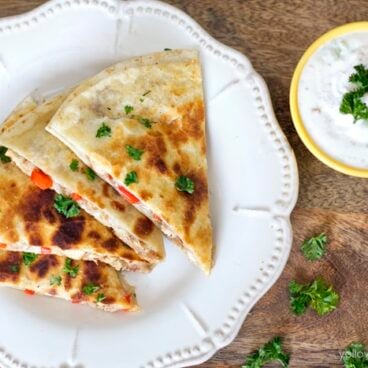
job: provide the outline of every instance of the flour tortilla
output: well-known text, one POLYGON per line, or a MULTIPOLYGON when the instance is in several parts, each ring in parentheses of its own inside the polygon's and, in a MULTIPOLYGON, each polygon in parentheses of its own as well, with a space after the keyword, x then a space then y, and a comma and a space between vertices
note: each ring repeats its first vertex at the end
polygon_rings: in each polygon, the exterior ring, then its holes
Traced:
POLYGON ((48 253, 67 257, 78 260, 80 259, 106 262, 118 270, 122 269, 134 271, 150 271, 151 265, 140 257, 128 246, 119 239, 109 230, 82 210, 77 217, 68 218, 57 212, 53 205, 56 194, 53 190, 40 190, 11 162, 5 164, 0 162, 0 241, 3 249, 13 251, 26 251, 36 253, 48 253))
POLYGON ((60 298, 77 303, 86 304, 107 311, 111 312, 123 310, 126 311, 134 311, 139 309, 137 305, 134 289, 121 279, 115 270, 111 267, 105 264, 99 264, 89 261, 71 261, 71 267, 78 271, 74 278, 63 270, 67 259, 63 257, 52 255, 39 255, 29 265, 24 262, 22 253, 0 250, 0 286, 4 286, 23 290, 28 294, 37 294, 60 298), (88 291, 88 287, 95 287, 91 289, 88 291))
POLYGON ((201 73, 198 52, 194 50, 172 50, 130 59, 108 68, 96 76, 84 82, 68 96, 46 129, 74 151, 85 164, 92 167, 101 177, 123 193, 133 194, 136 208, 146 215, 160 227, 162 231, 179 245, 195 263, 208 273, 212 265, 212 231, 209 212, 205 129, 205 115, 201 73), (193 194, 178 191, 174 184, 180 176, 187 176, 194 182, 195 190, 193 194), (127 144, 144 151, 140 161, 133 160, 126 151, 127 144), (103 122, 111 128, 111 137, 96 138, 96 133, 103 122), (124 181, 128 173, 133 171, 137 172, 138 182, 127 186, 124 181), (125 111, 127 106, 133 107, 134 111, 125 111))
POLYGON ((38 106, 28 99, 0 128, 0 144, 9 148, 8 154, 22 171, 30 176, 35 168, 41 169, 47 175, 52 178, 54 190, 65 195, 78 194, 78 204, 87 212, 103 224, 111 228, 119 238, 135 250, 141 257, 154 264, 162 260, 165 255, 162 236, 160 232, 147 217, 143 215, 123 198, 106 183, 98 177, 91 181, 85 174, 86 167, 73 153, 70 149, 44 129, 67 95, 60 95, 38 106), (75 172, 70 169, 70 165, 73 160, 78 160, 78 168, 75 172))

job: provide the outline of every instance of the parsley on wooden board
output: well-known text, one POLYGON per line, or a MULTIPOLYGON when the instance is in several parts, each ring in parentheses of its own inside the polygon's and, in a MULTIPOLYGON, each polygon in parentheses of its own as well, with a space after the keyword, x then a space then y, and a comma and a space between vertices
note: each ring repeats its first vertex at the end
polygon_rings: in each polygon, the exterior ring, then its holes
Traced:
POLYGON ((354 119, 354 123, 361 119, 368 120, 368 106, 362 100, 363 95, 368 92, 368 70, 361 64, 354 66, 355 72, 349 77, 349 81, 355 85, 356 89, 348 92, 344 94, 342 101, 340 105, 340 112, 344 114, 351 114, 354 119))
POLYGON ((141 157, 144 152, 144 151, 134 147, 130 145, 125 145, 125 149, 129 156, 135 160, 137 161, 141 160, 141 157))
POLYGON ((301 251, 302 251, 306 259, 313 261, 317 260, 324 256, 326 251, 327 237, 324 233, 322 233, 317 236, 313 237, 312 237, 304 241, 301 247, 301 251))
POLYGON ((72 259, 68 258, 66 258, 64 266, 63 271, 64 272, 73 278, 74 278, 78 275, 79 269, 79 265, 73 267, 72 264, 72 259))
POLYGON ((70 164, 69 167, 73 172, 77 171, 79 168, 79 161, 75 159, 73 159, 70 164))
POLYGON ((332 286, 328 286, 324 280, 320 277, 309 284, 304 285, 300 284, 293 280, 289 283, 290 303, 291 309, 295 315, 303 315, 309 306, 310 307, 315 310, 318 315, 323 316, 335 310, 339 302, 340 296, 333 290, 332 286))
POLYGON ((79 206, 76 201, 73 200, 69 197, 65 196, 61 194, 57 194, 54 201, 54 206, 56 210, 67 218, 75 217, 79 215, 80 214, 80 210, 79 206))
POLYGON ((190 194, 192 194, 193 193, 195 189, 195 185, 194 183, 189 177, 181 175, 181 176, 178 177, 175 183, 175 186, 178 191, 186 192, 190 194))
POLYGON ((96 133, 96 137, 98 138, 107 137, 111 137, 111 127, 106 124, 103 122, 101 126, 98 129, 96 133))
POLYGON ((365 351, 365 346, 361 343, 354 342, 347 347, 344 352, 342 359, 345 368, 367 368, 368 366, 368 352, 365 351))
POLYGON ((9 149, 3 146, 0 146, 0 159, 2 163, 7 163, 11 162, 11 158, 8 156, 6 156, 6 153, 8 150, 9 149))
POLYGON ((59 286, 61 285, 62 277, 59 275, 52 275, 50 278, 50 284, 51 286, 55 285, 59 286))
POLYGON ((23 256, 22 254, 24 264, 27 266, 31 265, 35 260, 37 258, 37 254, 29 252, 23 252, 23 256))
POLYGON ((125 185, 129 186, 130 184, 134 183, 138 183, 138 177, 136 172, 134 171, 130 171, 126 176, 124 181, 125 185))
POLYGON ((288 367, 289 363, 289 356, 283 351, 282 346, 282 342, 281 337, 276 337, 261 347, 253 354, 247 357, 245 362, 241 368, 261 368, 266 364, 272 362, 276 362, 280 363, 281 367, 288 367))

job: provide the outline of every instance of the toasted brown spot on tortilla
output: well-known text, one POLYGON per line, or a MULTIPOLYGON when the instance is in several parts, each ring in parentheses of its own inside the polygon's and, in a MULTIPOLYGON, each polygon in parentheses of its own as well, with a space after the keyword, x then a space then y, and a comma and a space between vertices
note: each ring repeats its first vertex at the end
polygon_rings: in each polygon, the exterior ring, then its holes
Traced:
POLYGON ((22 258, 22 254, 19 252, 7 252, 4 256, 0 261, 0 281, 4 281, 11 280, 12 282, 16 282, 18 280, 19 276, 19 270, 21 266, 22 258))
POLYGON ((145 190, 141 190, 140 192, 139 190, 139 195, 142 199, 146 201, 147 200, 151 199, 152 197, 152 193, 149 192, 145 190))
POLYGON ((33 188, 30 192, 24 196, 22 201, 19 206, 19 211, 22 215, 25 221, 37 222, 41 220, 41 215, 43 211, 42 210, 46 208, 52 208, 54 199, 54 192, 50 190, 41 190, 33 188))
POLYGON ((99 240, 101 239, 101 235, 97 232, 93 230, 88 233, 88 237, 89 237, 95 240, 99 240))
POLYGON ((197 140, 201 139, 204 133, 203 129, 204 111, 204 106, 202 101, 199 98, 198 100, 190 103, 185 104, 179 107, 178 110, 183 116, 183 130, 191 137, 197 140))
POLYGON ((105 197, 110 197, 109 193, 110 191, 110 185, 108 183, 104 183, 103 186, 103 193, 105 197))
POLYGON ((51 224, 54 224, 56 222, 57 218, 55 212, 52 208, 45 208, 43 211, 43 215, 47 221, 51 224))
POLYGON ((101 302, 104 304, 111 304, 115 303, 116 299, 115 301, 115 298, 114 298, 110 296, 111 297, 107 297, 101 302))
POLYGON ((134 230, 133 230, 136 235, 143 237, 145 237, 151 234, 154 229, 154 225, 151 220, 146 217, 143 216, 138 218, 134 226, 134 230))
POLYGON ((30 245, 37 246, 41 246, 43 245, 43 241, 41 235, 42 234, 36 233, 31 233, 29 236, 29 241, 30 245))
POLYGON ((32 263, 30 267, 30 271, 37 274, 39 278, 43 278, 44 277, 49 273, 51 269, 56 267, 59 263, 57 257, 53 255, 43 255, 45 256, 40 256, 32 263))
POLYGON ((180 166, 179 163, 175 162, 173 166, 173 170, 178 176, 181 174, 181 170, 182 171, 180 166))
POLYGON ((164 174, 168 171, 165 163, 162 159, 158 157, 159 158, 154 158, 149 161, 149 165, 151 165, 157 169, 160 173, 164 174))
POLYGON ((64 273, 64 278, 63 276, 64 282, 64 287, 66 291, 70 290, 72 286, 72 279, 70 275, 66 273, 64 273))
POLYGON ((123 203, 116 201, 111 201, 111 203, 112 207, 118 211, 123 212, 127 209, 126 208, 123 203))
POLYGON ((59 228, 53 236, 52 239, 53 244, 57 245, 63 249, 68 249, 76 245, 81 241, 85 225, 85 219, 80 216, 75 218, 67 219, 65 218, 64 222, 61 224, 59 228))
POLYGON ((98 286, 100 286, 101 278, 100 266, 94 262, 90 261, 86 261, 85 263, 84 276, 84 282, 85 284, 90 283, 92 283, 98 286))
POLYGON ((110 238, 102 243, 102 246, 106 249, 110 251, 113 251, 117 249, 118 247, 118 242, 116 238, 110 238))

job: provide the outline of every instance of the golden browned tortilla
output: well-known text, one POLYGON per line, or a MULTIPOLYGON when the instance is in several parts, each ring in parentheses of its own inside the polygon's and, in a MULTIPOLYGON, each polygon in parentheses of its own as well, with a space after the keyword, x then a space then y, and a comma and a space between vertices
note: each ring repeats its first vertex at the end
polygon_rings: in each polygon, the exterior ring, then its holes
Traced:
POLYGON ((40 169, 52 179, 52 189, 62 194, 76 197, 79 205, 87 212, 103 224, 111 228, 120 239, 130 246, 143 258, 152 263, 156 263, 164 258, 164 247, 161 233, 148 218, 138 211, 106 183, 98 177, 93 177, 86 175, 87 168, 75 155, 71 150, 52 135, 45 131, 45 127, 53 115, 65 99, 65 95, 60 95, 38 106, 30 100, 22 104, 1 127, 0 134, 0 144, 9 148, 8 154, 22 171, 31 177, 33 170, 40 169), (69 167, 74 162, 75 167, 69 167))
POLYGON ((190 258, 208 273, 212 265, 212 231, 209 214, 205 128, 205 113, 202 86, 202 79, 198 54, 196 50, 173 50, 129 59, 111 67, 83 83, 69 95, 51 121, 47 129, 72 149, 86 164, 90 166, 103 178, 129 199, 142 212, 158 225, 162 231, 184 249, 190 258), (192 194, 176 189, 176 182, 182 175, 194 183, 194 190, 192 194), (140 159, 133 158, 128 151, 128 146, 142 151, 140 159), (111 133, 97 137, 100 128, 109 129, 111 133))
POLYGON ((0 250, 0 285, 23 290, 28 295, 38 294, 61 298, 77 303, 84 303, 103 310, 111 312, 122 310, 127 311, 134 311, 138 309, 134 289, 121 279, 113 268, 105 264, 100 264, 90 261, 73 261, 64 257, 52 255, 40 255, 30 258, 24 253, 0 250))
POLYGON ((53 207, 56 194, 53 190, 42 190, 38 188, 12 163, 0 163, 0 242, 4 249, 14 251, 25 251, 39 253, 61 255, 76 259, 99 261, 107 263, 118 269, 125 269, 135 271, 146 271, 150 269, 150 264, 137 255, 135 251, 124 243, 105 227, 82 210, 78 216, 67 218, 53 207))

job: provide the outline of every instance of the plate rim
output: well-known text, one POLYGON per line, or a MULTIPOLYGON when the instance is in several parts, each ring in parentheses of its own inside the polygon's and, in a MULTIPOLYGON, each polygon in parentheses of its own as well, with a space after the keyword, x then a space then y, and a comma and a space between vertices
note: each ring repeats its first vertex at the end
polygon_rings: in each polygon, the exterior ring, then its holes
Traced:
MULTIPOLYGON (((140 367, 143 368, 177 368, 200 364, 208 360, 219 350, 228 345, 235 339, 249 312, 260 299, 274 284, 282 273, 288 259, 292 244, 292 229, 290 221, 290 215, 296 204, 299 186, 298 168, 294 153, 285 136, 278 122, 274 112, 268 87, 263 79, 254 69, 249 59, 240 52, 218 41, 206 31, 191 17, 183 11, 169 4, 156 0, 51 0, 27 12, 9 17, 0 18, 0 35, 25 30, 41 21, 46 21, 48 17, 52 17, 56 12, 60 12, 72 6, 99 7, 112 14, 123 11, 129 13, 133 9, 140 13, 151 12, 166 18, 170 18, 180 25, 197 41, 209 51, 220 57, 240 72, 247 81, 253 86, 252 91, 260 116, 260 121, 264 123, 267 134, 272 139, 283 165, 284 191, 289 199, 281 198, 276 203, 277 212, 273 214, 284 234, 275 250, 277 250, 271 263, 272 271, 268 272, 268 277, 263 277, 261 272, 252 285, 246 290, 241 290, 239 299, 231 309, 226 320, 216 329, 211 341, 213 347, 203 353, 198 345, 189 348, 189 355, 187 347, 155 357, 150 361, 140 367)), ((19 368, 20 364, 17 359, 0 346, 0 362, 6 368, 19 368)), ((24 367, 30 367, 26 362, 24 367)))

